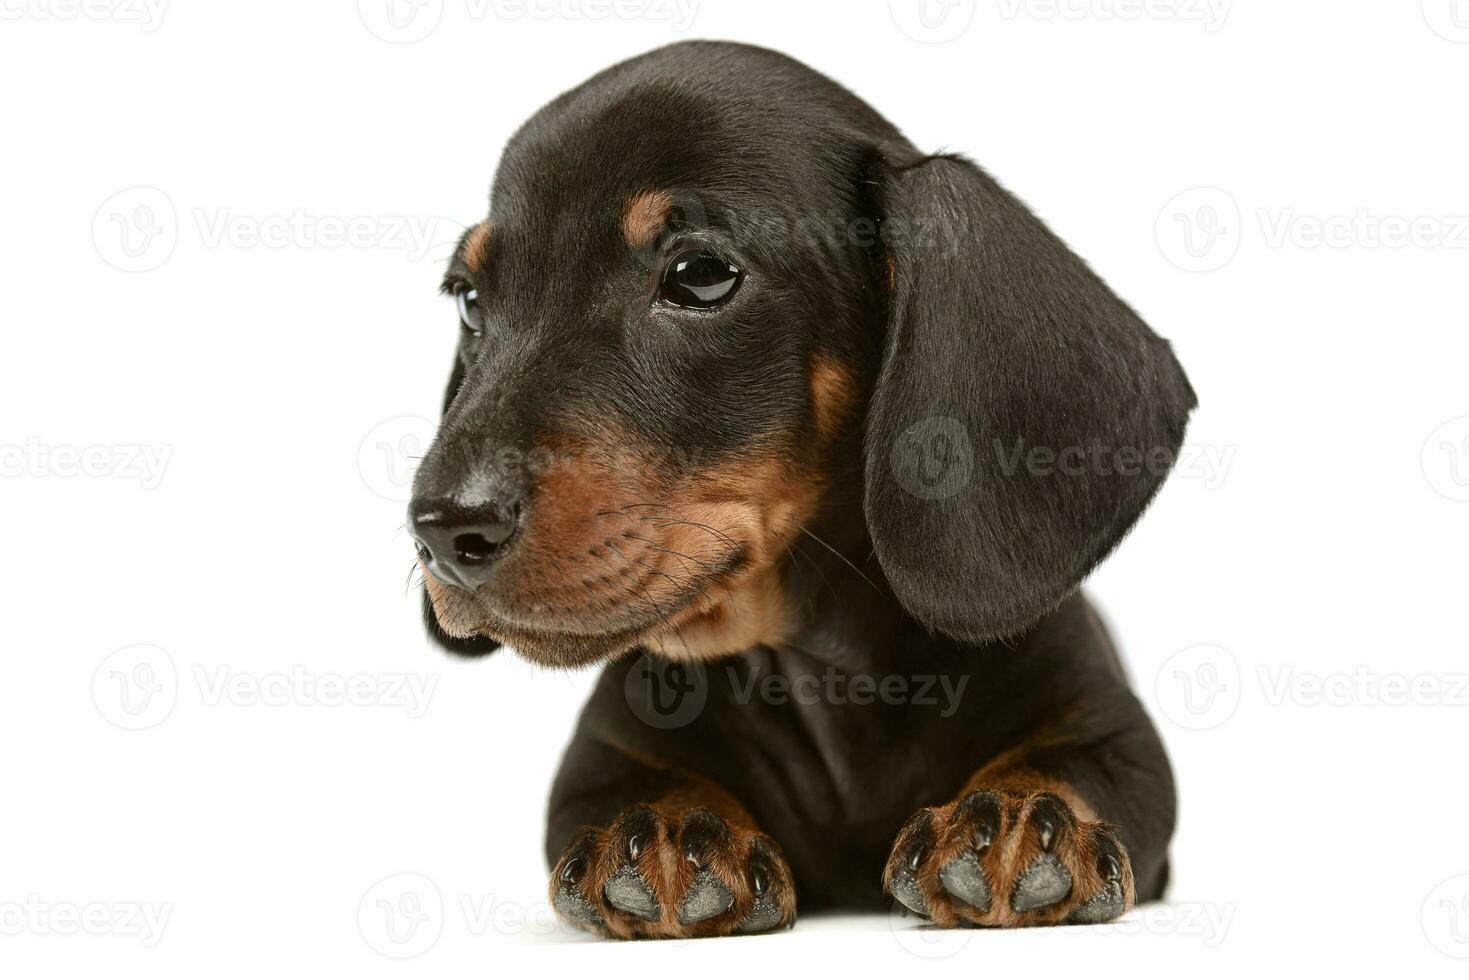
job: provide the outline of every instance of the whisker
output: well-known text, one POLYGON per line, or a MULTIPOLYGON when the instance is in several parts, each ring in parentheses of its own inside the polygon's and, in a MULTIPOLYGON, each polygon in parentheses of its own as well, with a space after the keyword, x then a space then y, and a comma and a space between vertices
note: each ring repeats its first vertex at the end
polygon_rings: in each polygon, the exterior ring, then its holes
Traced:
POLYGON ((839 558, 855 572, 881 596, 882 591, 859 567, 829 544, 807 528, 803 526, 800 530, 839 558))

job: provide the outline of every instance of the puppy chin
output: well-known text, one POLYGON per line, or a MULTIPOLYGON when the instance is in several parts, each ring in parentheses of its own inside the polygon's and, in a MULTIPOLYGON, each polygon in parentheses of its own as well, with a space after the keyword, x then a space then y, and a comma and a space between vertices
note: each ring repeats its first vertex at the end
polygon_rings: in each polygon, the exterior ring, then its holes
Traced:
POLYGON ((461 589, 445 586, 425 571, 425 581, 439 626, 450 636, 462 639, 487 637, 515 650, 528 660, 542 666, 570 669, 585 667, 615 658, 637 647, 646 629, 640 627, 597 633, 582 633, 532 628, 510 623, 486 610, 474 595, 461 589))

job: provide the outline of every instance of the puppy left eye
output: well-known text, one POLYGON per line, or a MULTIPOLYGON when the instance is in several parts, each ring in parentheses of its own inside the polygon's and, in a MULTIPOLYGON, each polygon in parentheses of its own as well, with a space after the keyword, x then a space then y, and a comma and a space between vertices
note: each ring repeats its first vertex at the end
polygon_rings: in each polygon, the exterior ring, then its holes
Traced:
POLYGON ((482 316, 478 303, 478 294, 476 289, 464 289, 455 293, 459 317, 462 325, 473 337, 481 337, 483 332, 482 316))
POLYGON ((659 292, 660 299, 678 306, 705 309, 720 305, 731 297, 743 279, 743 270, 716 256, 703 251, 691 250, 676 255, 665 268, 659 292))

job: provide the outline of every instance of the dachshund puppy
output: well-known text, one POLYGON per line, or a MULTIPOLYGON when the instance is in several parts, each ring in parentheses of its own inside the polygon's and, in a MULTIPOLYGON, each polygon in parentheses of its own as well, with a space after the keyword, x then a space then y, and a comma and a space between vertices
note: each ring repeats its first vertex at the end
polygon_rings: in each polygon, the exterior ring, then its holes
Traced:
POLYGON ((461 320, 458 350, 439 431, 417 474, 409 522, 425 577, 429 632, 451 650, 472 655, 506 644, 538 664, 604 667, 554 784, 546 840, 552 902, 563 919, 600 934, 624 938, 722 935, 785 928, 803 908, 882 908, 889 896, 938 925, 1016 926, 1107 921, 1164 890, 1175 790, 1165 753, 1079 583, 1135 523, 1173 464, 1195 396, 1171 349, 1017 200, 965 158, 923 155, 874 110, 825 77, 775 52, 727 43, 688 42, 614 66, 543 107, 508 143, 494 183, 488 217, 465 233, 444 282, 461 320))

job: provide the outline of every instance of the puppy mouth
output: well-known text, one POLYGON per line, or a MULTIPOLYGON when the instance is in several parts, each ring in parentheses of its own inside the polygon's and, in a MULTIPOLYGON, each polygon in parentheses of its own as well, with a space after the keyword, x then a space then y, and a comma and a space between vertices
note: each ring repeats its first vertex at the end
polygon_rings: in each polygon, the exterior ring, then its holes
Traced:
POLYGON ((658 644, 660 635, 676 636, 684 625, 698 620, 719 605, 731 579, 748 565, 741 550, 708 567, 697 576, 677 575, 663 568, 624 566, 566 586, 554 585, 520 595, 503 595, 488 584, 472 591, 438 580, 420 563, 437 618, 446 632, 459 637, 486 636, 511 647, 535 663, 572 668, 610 659, 643 645, 658 644))

